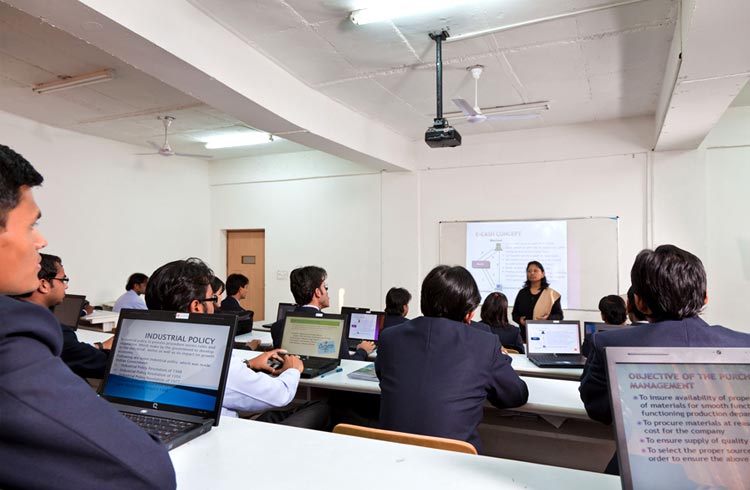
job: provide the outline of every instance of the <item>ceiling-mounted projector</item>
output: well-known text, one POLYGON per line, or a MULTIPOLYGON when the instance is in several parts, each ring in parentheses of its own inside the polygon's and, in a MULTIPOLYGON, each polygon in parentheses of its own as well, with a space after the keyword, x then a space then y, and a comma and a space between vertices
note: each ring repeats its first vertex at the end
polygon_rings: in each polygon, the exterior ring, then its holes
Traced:
POLYGON ((448 33, 444 30, 439 33, 429 33, 430 38, 434 40, 436 44, 436 66, 437 88, 437 114, 432 127, 428 128, 425 134, 425 141, 431 148, 454 147, 461 145, 461 136, 459 132, 448 124, 447 120, 443 118, 442 107, 442 62, 441 43, 448 37, 448 33))

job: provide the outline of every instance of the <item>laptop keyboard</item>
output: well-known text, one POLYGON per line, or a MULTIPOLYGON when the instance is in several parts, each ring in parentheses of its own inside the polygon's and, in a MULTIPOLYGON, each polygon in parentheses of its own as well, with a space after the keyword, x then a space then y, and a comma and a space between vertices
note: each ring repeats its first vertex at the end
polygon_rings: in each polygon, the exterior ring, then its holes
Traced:
POLYGON ((534 354, 533 356, 535 361, 542 363, 552 363, 562 361, 567 361, 582 362, 583 360, 582 356, 575 354, 534 354))
POLYGON ((320 368, 329 365, 336 360, 331 359, 315 358, 306 358, 302 358, 305 368, 320 368))
POLYGON ((168 442, 177 436, 199 425, 196 423, 139 414, 125 412, 121 412, 124 416, 149 433, 158 437, 163 442, 168 442))

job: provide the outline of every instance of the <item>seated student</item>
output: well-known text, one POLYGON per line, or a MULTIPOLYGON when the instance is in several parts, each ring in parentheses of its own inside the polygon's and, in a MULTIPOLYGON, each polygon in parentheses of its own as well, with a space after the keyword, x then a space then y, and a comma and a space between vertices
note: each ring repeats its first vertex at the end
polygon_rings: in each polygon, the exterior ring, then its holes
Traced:
MULTIPOLYGON (((78 340, 76 333, 71 326, 59 324, 63 337, 63 348, 60 356, 67 366, 76 374, 84 378, 103 378, 109 357, 113 338, 103 343, 97 341, 97 347, 78 340)), ((39 283, 37 289, 29 293, 16 296, 16 298, 39 305, 50 310, 63 301, 69 280, 59 257, 47 254, 41 254, 41 267, 38 273, 39 283)))
MULTIPOLYGON (((295 311, 319 311, 330 306, 330 300, 328 292, 327 275, 325 269, 315 266, 308 266, 295 269, 290 273, 290 288, 296 304, 301 306, 296 307, 295 311)), ((355 354, 350 356, 346 342, 342 343, 341 359, 366 360, 368 355, 374 350, 375 344, 370 341, 363 341, 357 345, 355 354)), ((271 330, 274 348, 279 348, 282 342, 284 327, 284 321, 277 321, 272 325, 271 330)))
POLYGON ((635 300, 634 295, 633 288, 632 286, 628 289, 627 296, 626 309, 628 318, 632 324, 645 323, 649 323, 646 317, 635 305, 635 300))
MULTIPOLYGON (((606 346, 661 347, 750 347, 750 335, 734 331, 721 326, 710 326, 698 316, 708 300, 706 285, 706 274, 702 263, 698 257, 673 245, 662 245, 653 250, 643 250, 637 256, 631 270, 631 279, 636 307, 647 316, 649 323, 636 325, 630 328, 592 334, 590 339, 591 351, 583 371, 579 392, 589 417, 605 424, 611 424, 612 418, 608 386, 606 346)), ((614 474, 620 473, 614 458, 605 472, 614 474)))
POLYGON ((62 347, 59 324, 48 308, 7 297, 29 292, 39 287, 39 250, 48 244, 34 225, 41 215, 30 188, 41 184, 43 178, 25 159, 6 146, 0 145, 0 462, 0 488, 83 488, 171 489, 176 487, 174 471, 167 450, 144 431, 125 418, 107 402, 99 398, 86 382, 74 374, 59 357, 62 347))
POLYGON ((254 312, 251 310, 246 310, 241 306, 240 301, 246 299, 248 292, 249 279, 245 276, 241 274, 230 274, 227 279, 226 286, 227 297, 221 303, 220 309, 224 313, 236 313, 238 317, 237 335, 245 334, 252 330, 254 312))
POLYGON ((528 398, 527 386, 511 367, 511 358, 501 353, 501 344, 495 335, 468 326, 481 299, 477 285, 470 273, 462 267, 441 265, 433 269, 424 279, 421 292, 421 307, 423 316, 385 330, 379 340, 378 356, 375 365, 381 388, 380 425, 385 429, 456 439, 470 442, 481 453, 481 445, 477 428, 482 419, 485 399, 498 408, 511 408, 525 404, 528 398))
POLYGON ((619 295, 609 295, 602 298, 598 304, 598 308, 603 322, 612 325, 625 325, 627 318, 626 303, 619 295))
POLYGON ((384 328, 403 323, 408 320, 407 316, 409 311, 409 303, 412 297, 408 290, 404 289, 404 288, 392 287, 387 293, 385 300, 386 305, 385 310, 386 315, 383 327, 384 328))
MULTIPOLYGON (((291 403, 296 393, 301 373, 304 368, 303 362, 297 356, 287 355, 282 359, 279 354, 279 349, 266 352, 246 362, 232 357, 225 389, 221 416, 238 417, 238 411, 257 412, 285 406, 291 403), (267 363, 272 359, 284 362, 276 371, 267 363)), ((198 258, 169 262, 152 273, 146 292, 146 302, 149 309, 191 313, 214 313, 214 306, 218 301, 211 286, 212 270, 198 258)), ((281 412, 268 412, 261 415, 257 420, 313 429, 327 429, 329 424, 329 408, 323 403, 309 402, 301 407, 281 412)))
POLYGON ((508 299, 503 293, 497 292, 489 294, 485 299, 481 311, 482 322, 490 326, 491 332, 498 337, 503 347, 515 350, 521 354, 525 353, 524 344, 519 328, 509 323, 508 318, 508 299))
POLYGON ((128 279, 126 286, 126 292, 117 299, 113 308, 113 312, 118 312, 122 309, 147 309, 146 304, 140 296, 145 293, 149 277, 142 273, 133 273, 128 279))

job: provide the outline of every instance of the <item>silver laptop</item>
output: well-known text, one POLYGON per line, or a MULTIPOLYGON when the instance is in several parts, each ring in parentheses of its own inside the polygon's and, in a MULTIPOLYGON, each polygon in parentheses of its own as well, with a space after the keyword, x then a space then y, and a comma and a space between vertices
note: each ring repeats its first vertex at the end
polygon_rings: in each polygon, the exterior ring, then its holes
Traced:
POLYGON ((606 347, 606 353, 612 411, 616 430, 618 455, 623 490, 636 490, 657 488, 672 489, 750 489, 750 348, 698 348, 606 347))
POLYGON ((125 309, 120 314, 112 351, 100 391, 101 396, 113 404, 121 413, 161 441, 170 450, 208 431, 219 422, 237 318, 233 315, 213 315, 125 309))
POLYGON ((335 369, 341 364, 342 348, 346 349, 344 330, 346 320, 344 316, 318 313, 312 316, 308 314, 301 314, 295 312, 286 314, 281 346, 289 354, 298 355, 303 361, 305 367, 300 377, 307 378, 315 377, 335 369))
POLYGON ((526 327, 527 335, 527 356, 529 360, 539 367, 552 368, 582 368, 585 363, 585 357, 581 355, 581 344, 580 325, 579 321, 554 320, 544 321, 537 320, 533 321, 529 320, 526 327))

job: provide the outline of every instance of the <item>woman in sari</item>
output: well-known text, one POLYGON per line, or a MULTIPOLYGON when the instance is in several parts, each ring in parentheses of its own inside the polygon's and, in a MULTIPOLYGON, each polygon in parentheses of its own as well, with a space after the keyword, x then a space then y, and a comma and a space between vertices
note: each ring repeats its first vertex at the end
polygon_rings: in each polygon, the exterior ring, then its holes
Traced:
POLYGON ((526 269, 527 279, 523 288, 517 294, 514 305, 512 315, 513 320, 519 325, 522 337, 526 340, 526 320, 563 320, 563 313, 560 303, 561 295, 549 286, 542 263, 535 261, 530 261, 526 269))

